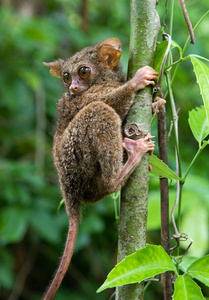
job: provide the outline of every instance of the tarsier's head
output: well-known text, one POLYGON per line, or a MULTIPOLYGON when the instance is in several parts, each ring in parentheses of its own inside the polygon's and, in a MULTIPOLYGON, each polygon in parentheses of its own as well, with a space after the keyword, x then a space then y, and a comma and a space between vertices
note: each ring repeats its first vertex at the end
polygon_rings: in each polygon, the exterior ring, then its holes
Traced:
MULTIPOLYGON (((54 76, 61 78, 65 87, 70 94, 76 95, 80 95, 91 87, 93 84, 105 81, 108 73, 110 77, 115 76, 120 68, 118 66, 120 58, 122 53, 120 41, 116 38, 110 38, 102 43, 94 46, 85 48, 70 58, 65 61, 60 59, 56 61, 48 63, 43 63, 47 66, 51 68, 50 73, 54 76)), ((119 75, 119 80, 123 81, 125 76, 119 75)))

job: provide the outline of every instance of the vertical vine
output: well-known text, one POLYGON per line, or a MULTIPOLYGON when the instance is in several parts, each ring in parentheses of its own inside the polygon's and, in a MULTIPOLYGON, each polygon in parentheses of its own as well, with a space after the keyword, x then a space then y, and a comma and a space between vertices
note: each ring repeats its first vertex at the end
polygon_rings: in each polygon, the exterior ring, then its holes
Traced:
MULTIPOLYGON (((137 249, 144 247, 146 243, 147 213, 148 207, 148 186, 149 176, 148 172, 149 156, 147 153, 142 159, 140 164, 129 179, 122 190, 120 219, 119 230, 118 253, 118 261, 120 261, 137 249)), ((149 0, 143 1, 135 0, 131 0, 130 7, 130 19, 131 23, 130 42, 130 52, 129 59, 128 78, 131 78, 139 68, 146 65, 153 66, 154 60, 154 54, 160 23, 158 14, 156 10, 156 0, 149 0)), ((143 135, 147 134, 151 129, 151 112, 152 92, 151 87, 148 87, 138 93, 135 99, 135 103, 130 110, 124 125, 137 123, 143 135)), ((136 284, 128 285, 117 288, 116 295, 117 300, 127 299, 131 300, 138 299, 143 299, 143 284, 136 284)))

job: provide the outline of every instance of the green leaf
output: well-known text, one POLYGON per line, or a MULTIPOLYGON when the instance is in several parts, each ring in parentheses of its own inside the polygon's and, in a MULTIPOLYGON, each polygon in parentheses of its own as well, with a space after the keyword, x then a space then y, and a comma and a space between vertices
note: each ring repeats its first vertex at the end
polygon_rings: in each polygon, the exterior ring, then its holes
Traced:
MULTIPOLYGON (((154 68, 156 71, 160 72, 162 63, 163 61, 166 50, 167 50, 168 42, 169 41, 165 40, 162 42, 158 43, 158 45, 156 49, 155 55, 155 59, 154 68)), ((181 58, 182 55, 182 49, 176 42, 172 40, 171 43, 171 49, 176 48, 178 48, 179 52, 181 58)))
POLYGON ((185 255, 187 256, 184 256, 182 261, 179 265, 180 270, 181 270, 185 273, 190 265, 199 258, 192 256, 185 255))
POLYGON ((200 281, 206 285, 209 286, 209 255, 207 255, 197 260, 188 267, 186 274, 187 274, 196 279, 200 281))
POLYGON ((28 218, 27 211, 21 208, 15 206, 13 207, 8 207, 3 210, 2 211, 0 217, 0 242, 3 243, 7 243, 16 242, 20 241, 23 237, 27 229, 27 224, 28 218))
POLYGON ((8 248, 5 247, 0 249, 0 288, 1 292, 3 289, 11 290, 14 286, 15 279, 14 272, 14 255, 11 254, 8 248))
POLYGON ((152 167, 152 172, 161 176, 161 177, 165 177, 170 179, 181 180, 183 179, 181 178, 174 173, 165 163, 154 155, 151 155, 149 158, 149 162, 152 167))
POLYGON ((178 43, 173 40, 172 39, 171 45, 171 49, 176 48, 178 48, 179 52, 180 58, 182 58, 182 49, 178 43))
POLYGON ((115 267, 109 274, 106 281, 104 283, 98 290, 97 292, 101 292, 105 289, 126 284, 140 282, 148 278, 153 277, 158 274, 160 274, 170 270, 176 272, 176 268, 172 260, 161 246, 147 245, 145 248, 138 250, 134 253, 128 256, 115 267))
POLYGON ((207 65, 205 64, 199 59, 191 55, 190 57, 193 65, 195 74, 199 85, 201 94, 203 99, 204 105, 206 111, 208 126, 209 124, 209 69, 207 65))
POLYGON ((64 204, 65 203, 63 198, 59 203, 59 204, 57 208, 57 214, 59 214, 60 209, 64 204))
POLYGON ((51 215, 49 214, 45 211, 38 208, 36 210, 34 207, 30 214, 30 218, 29 220, 31 225, 35 231, 37 231, 41 238, 50 242, 55 243, 59 242, 60 236, 60 231, 55 218, 51 215))
POLYGON ((161 67, 165 53, 168 45, 168 41, 166 40, 164 41, 159 43, 156 49, 155 55, 155 59, 154 68, 157 72, 160 72, 161 67))
POLYGON ((201 141, 205 138, 206 138, 209 133, 209 126, 208 122, 205 108, 202 106, 200 107, 198 107, 189 112, 189 117, 188 121, 193 134, 198 143, 201 144, 201 141))
POLYGON ((184 275, 183 276, 179 276, 176 280, 174 286, 174 291, 173 300, 205 300, 204 296, 202 294, 200 287, 190 278, 184 275))
MULTIPOLYGON (((205 207, 205 203, 199 202, 200 203, 195 203, 195 205, 193 201, 193 206, 187 207, 187 211, 182 219, 180 229, 181 232, 186 232, 190 238, 191 236, 193 240, 193 242, 192 246, 190 250, 190 255, 201 257, 207 252, 209 240, 208 233, 208 212, 206 208, 205 207)), ((182 243, 182 248, 186 249, 188 245, 188 243, 182 243)))

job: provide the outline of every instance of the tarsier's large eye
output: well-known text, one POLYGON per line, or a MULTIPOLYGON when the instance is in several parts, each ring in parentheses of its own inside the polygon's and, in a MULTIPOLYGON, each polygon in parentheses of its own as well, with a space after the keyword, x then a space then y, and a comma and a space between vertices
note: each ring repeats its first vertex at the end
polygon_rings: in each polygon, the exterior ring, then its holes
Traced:
POLYGON ((65 84, 70 85, 72 80, 70 74, 66 72, 65 72, 63 76, 63 80, 65 84))
POLYGON ((78 75, 83 79, 85 79, 89 77, 91 72, 91 69, 88 67, 81 67, 78 72, 78 75))

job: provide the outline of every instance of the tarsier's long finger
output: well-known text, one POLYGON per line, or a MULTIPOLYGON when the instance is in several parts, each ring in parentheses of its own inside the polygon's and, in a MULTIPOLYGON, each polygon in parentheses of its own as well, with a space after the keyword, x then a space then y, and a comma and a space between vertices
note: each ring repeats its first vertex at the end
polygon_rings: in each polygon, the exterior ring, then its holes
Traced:
POLYGON ((147 71, 149 71, 153 74, 155 75, 159 75, 159 74, 156 70, 149 66, 146 66, 147 71))
POLYGON ((147 86, 151 84, 151 85, 155 86, 156 84, 156 82, 151 80, 144 80, 144 84, 147 86))
POLYGON ((150 84, 154 86, 156 85, 156 82, 151 80, 150 82, 149 80, 149 84, 150 84))
POLYGON ((152 155, 154 151, 154 149, 150 149, 152 150, 149 150, 149 155, 152 155))
POLYGON ((158 77, 157 76, 153 76, 149 75, 150 76, 145 76, 145 80, 149 81, 151 81, 149 82, 154 81, 155 85, 158 79, 158 77))
POLYGON ((158 108, 161 108, 166 102, 166 100, 162 98, 158 97, 155 98, 157 99, 155 99, 158 105, 158 108))
POLYGON ((149 150, 148 148, 149 155, 152 155, 154 151, 155 146, 154 142, 151 146, 150 144, 149 150))
POLYGON ((160 74, 156 73, 158 74, 148 73, 147 73, 145 77, 147 77, 145 78, 151 80, 152 79, 157 81, 158 79, 158 75, 160 74))
POLYGON ((155 146, 155 142, 153 141, 148 142, 150 141, 148 141, 146 142, 148 147, 154 147, 155 146))
POLYGON ((153 151, 155 147, 154 143, 153 145, 147 145, 148 147, 148 151, 153 151))

